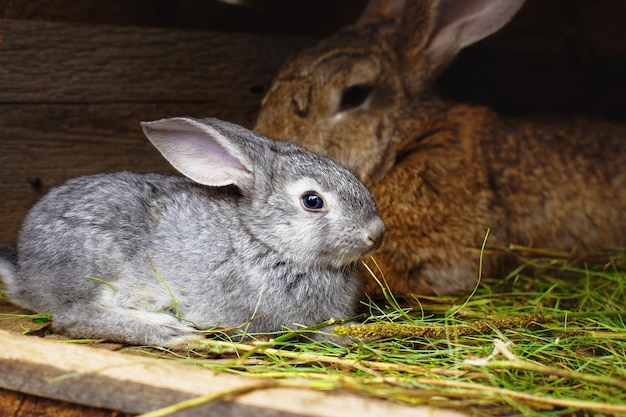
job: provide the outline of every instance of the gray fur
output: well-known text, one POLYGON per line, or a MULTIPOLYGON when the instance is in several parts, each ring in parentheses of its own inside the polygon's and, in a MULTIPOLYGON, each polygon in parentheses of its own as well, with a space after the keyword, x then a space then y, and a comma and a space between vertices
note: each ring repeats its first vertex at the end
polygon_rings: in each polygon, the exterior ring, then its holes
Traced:
POLYGON ((249 332, 274 332, 285 326, 308 325, 353 314, 359 283, 358 258, 378 247, 385 231, 369 191, 346 169, 326 158, 315 155, 291 143, 271 141, 236 125, 214 119, 173 118, 142 124, 146 135, 174 166, 197 181, 182 177, 123 172, 75 178, 52 190, 29 212, 19 236, 17 263, 12 262, 8 253, 0 258, 0 267, 7 295, 14 303, 34 311, 52 313, 54 329, 73 337, 102 338, 126 343, 173 346, 193 340, 196 329, 236 326, 249 321, 249 332), (300 181, 314 182, 320 186, 315 191, 326 198, 328 212, 307 212, 289 189, 300 181), (149 263, 148 255, 177 298, 181 318, 175 317, 172 297, 149 263), (92 276, 110 284, 86 278, 92 276))

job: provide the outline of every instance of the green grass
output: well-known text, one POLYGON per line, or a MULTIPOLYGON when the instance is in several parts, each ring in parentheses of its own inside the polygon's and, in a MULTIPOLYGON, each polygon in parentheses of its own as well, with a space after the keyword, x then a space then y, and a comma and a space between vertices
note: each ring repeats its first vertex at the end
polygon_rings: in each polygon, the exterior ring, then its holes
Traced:
POLYGON ((390 294, 384 300, 369 300, 363 303, 364 315, 356 319, 364 325, 345 324, 334 329, 336 333, 353 337, 353 343, 346 346, 316 340, 302 329, 291 331, 266 341, 232 340, 218 333, 208 336, 204 352, 181 355, 163 350, 148 350, 129 347, 122 350, 128 353, 157 356, 168 360, 206 368, 214 373, 224 372, 264 378, 259 388, 281 385, 305 386, 320 390, 346 389, 363 395, 402 403, 450 408, 481 416, 571 416, 626 415, 626 253, 610 257, 595 256, 588 261, 573 261, 561 254, 513 250, 509 254, 517 258, 519 266, 504 279, 483 279, 471 295, 463 297, 428 297, 396 299, 390 294))
POLYGON ((367 312, 361 319, 365 324, 340 326, 334 332, 356 337, 351 346, 339 346, 313 340, 296 340, 297 331, 278 337, 271 341, 242 343, 214 337, 207 340, 209 356, 180 357, 180 361, 206 367, 215 372, 225 372, 264 378, 275 383, 305 383, 316 389, 347 389, 368 396, 409 404, 455 408, 474 415, 567 416, 626 415, 626 254, 606 258, 595 257, 592 263, 573 262, 565 257, 524 256, 515 250, 520 266, 505 279, 484 279, 470 297, 426 297, 397 300, 390 295, 383 301, 370 300, 362 305, 367 312))

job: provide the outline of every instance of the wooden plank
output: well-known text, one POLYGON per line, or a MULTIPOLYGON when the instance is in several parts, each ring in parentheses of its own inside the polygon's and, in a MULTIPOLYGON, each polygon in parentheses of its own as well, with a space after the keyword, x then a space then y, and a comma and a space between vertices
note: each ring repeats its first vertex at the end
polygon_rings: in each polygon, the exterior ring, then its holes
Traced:
POLYGON ((42 417, 46 416, 55 417, 130 417, 130 414, 123 414, 115 411, 93 408, 65 402, 61 402, 0 389, 0 415, 4 417, 27 417, 38 416, 42 417))
POLYGON ((265 88, 286 56, 311 43, 313 39, 254 34, 174 30, 117 26, 96 26, 42 22, 0 20, 2 39, 0 46, 0 103, 76 102, 80 103, 127 102, 200 102, 205 101, 236 102, 243 106, 256 106, 265 88))
POLYGON ((135 0, 113 1, 39 0, 35 2, 8 0, 0 0, 0 14, 6 18, 24 20, 38 20, 120 25, 175 27, 193 29, 240 31, 260 33, 291 34, 326 36, 332 33, 345 24, 356 20, 367 0, 320 0, 308 1, 274 0, 263 2, 236 2, 197 0, 177 0, 157 1, 135 0))
MULTIPOLYGON (((0 387, 39 396, 129 413, 143 413, 191 398, 260 384, 262 380, 227 374, 215 374, 207 369, 169 363, 165 361, 139 357, 46 340, 41 338, 24 336, 0 330, 0 370, 0 387)), ((461 413, 424 407, 412 407, 363 397, 347 392, 331 392, 282 387, 274 387, 231 397, 180 413, 175 416, 243 416, 247 415, 284 417, 289 416, 335 416, 358 415, 362 417, 388 415, 401 416, 461 416, 461 413)))

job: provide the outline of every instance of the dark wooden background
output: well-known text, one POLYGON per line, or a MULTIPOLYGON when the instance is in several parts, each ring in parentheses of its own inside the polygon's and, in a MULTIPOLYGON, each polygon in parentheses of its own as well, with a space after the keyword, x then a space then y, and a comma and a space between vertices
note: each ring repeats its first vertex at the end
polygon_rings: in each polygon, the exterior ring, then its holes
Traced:
MULTIPOLYGON (((247 0, 245 8, 211 0, 130 0, 94 1, 44 0, 36 2, 0 0, 0 243, 13 243, 26 210, 46 191, 70 177, 97 172, 120 170, 172 172, 139 132, 138 121, 176 115, 215 116, 251 127, 262 96, 283 59, 356 18, 364 4, 362 0, 332 1, 247 0)), ((591 113, 614 119, 626 118, 626 3, 621 0, 529 0, 516 18, 498 34, 464 51, 439 81, 442 91, 453 98, 488 104, 513 114, 550 111, 591 113)))

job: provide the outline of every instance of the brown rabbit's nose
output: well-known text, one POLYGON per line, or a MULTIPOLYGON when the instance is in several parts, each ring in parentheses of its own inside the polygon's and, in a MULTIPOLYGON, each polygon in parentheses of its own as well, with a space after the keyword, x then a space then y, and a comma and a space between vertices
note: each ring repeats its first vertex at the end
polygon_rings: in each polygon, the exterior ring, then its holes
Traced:
POLYGON ((366 228, 367 234, 368 244, 370 241, 372 246, 371 250, 377 249, 381 246, 385 232, 385 226, 383 222, 380 218, 376 218, 369 222, 366 228))

